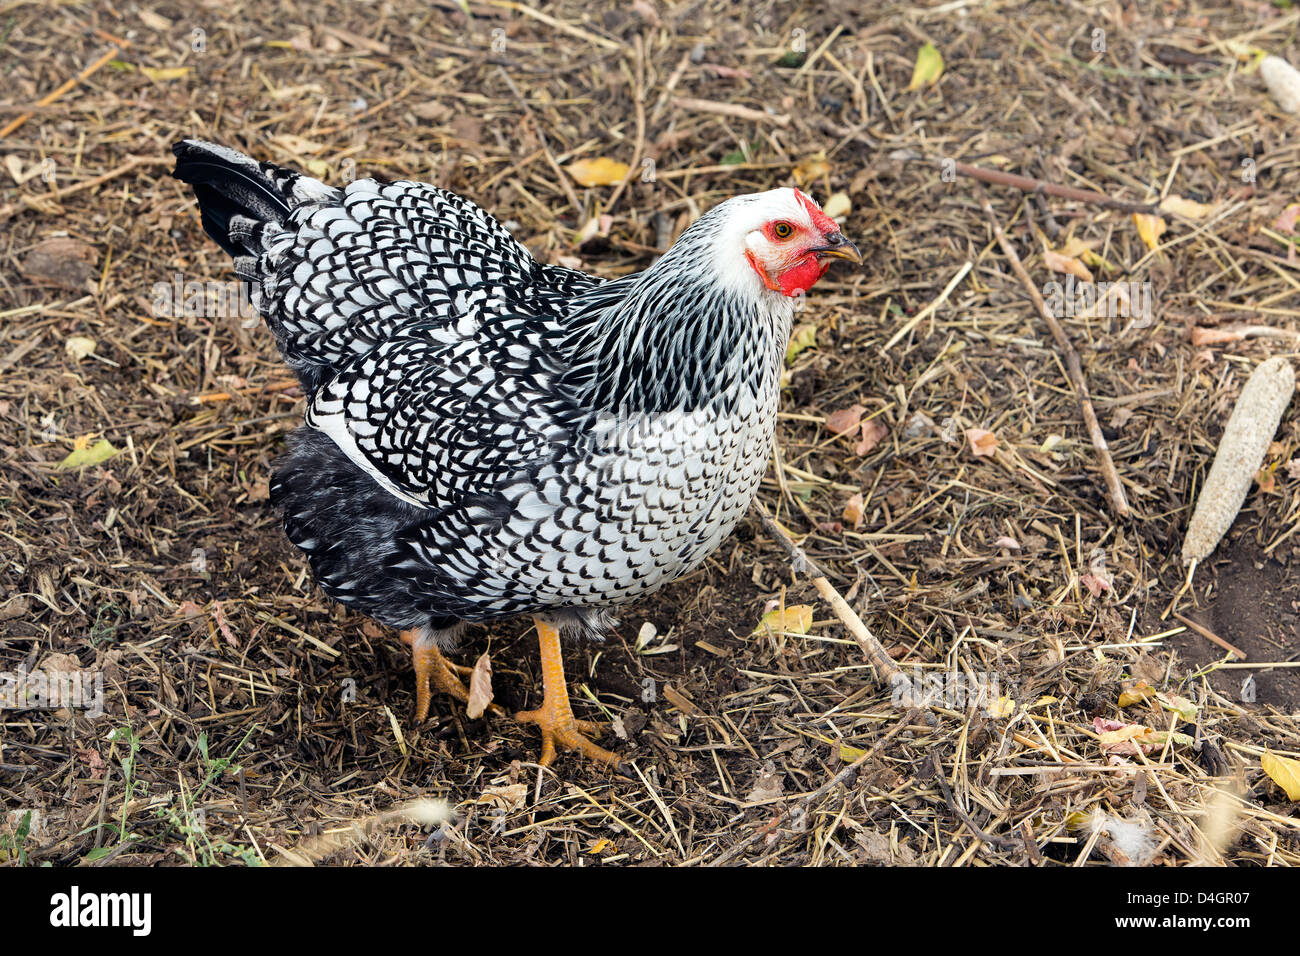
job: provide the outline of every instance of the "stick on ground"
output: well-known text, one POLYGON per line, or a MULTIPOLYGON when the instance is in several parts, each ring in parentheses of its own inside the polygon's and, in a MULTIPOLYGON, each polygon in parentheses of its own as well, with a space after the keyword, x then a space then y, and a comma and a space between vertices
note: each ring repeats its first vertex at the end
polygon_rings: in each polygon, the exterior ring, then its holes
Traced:
POLYGON ((1083 373, 1080 358, 1059 322, 1047 307, 1042 295, 1034 285, 1020 258, 1001 227, 986 196, 981 196, 980 201, 1001 249, 1049 328, 1065 360, 1065 366, 1081 408, 1082 415, 1093 445, 1097 452, 1105 481, 1112 510, 1117 518, 1127 518, 1131 512, 1122 484, 1099 423, 1083 373))
POLYGON ((971 165, 955 160, 954 169, 956 174, 991 184, 1007 186, 1030 192, 1038 192, 1080 202, 1131 213, 1155 213, 1158 207, 1149 203, 1135 203, 1114 199, 1103 194, 1037 179, 971 165))
POLYGON ((807 573, 812 579, 812 583, 862 649, 884 683, 892 685, 895 678, 903 676, 901 670, 897 667, 879 642, 829 581, 823 571, 799 548, 760 502, 755 501, 754 505, 764 528, 790 556, 793 570, 797 573, 807 573))

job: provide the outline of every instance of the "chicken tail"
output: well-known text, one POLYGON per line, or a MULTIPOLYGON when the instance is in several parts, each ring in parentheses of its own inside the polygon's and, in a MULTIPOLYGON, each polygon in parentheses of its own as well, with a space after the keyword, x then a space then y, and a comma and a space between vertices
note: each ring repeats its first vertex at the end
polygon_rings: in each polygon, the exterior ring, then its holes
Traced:
POLYGON ((199 204, 204 229, 227 253, 236 258, 260 255, 265 249, 266 240, 278 232, 293 209, 304 203, 336 199, 339 191, 293 170, 256 160, 233 149, 198 140, 182 140, 172 146, 178 162, 172 176, 191 185, 199 204))

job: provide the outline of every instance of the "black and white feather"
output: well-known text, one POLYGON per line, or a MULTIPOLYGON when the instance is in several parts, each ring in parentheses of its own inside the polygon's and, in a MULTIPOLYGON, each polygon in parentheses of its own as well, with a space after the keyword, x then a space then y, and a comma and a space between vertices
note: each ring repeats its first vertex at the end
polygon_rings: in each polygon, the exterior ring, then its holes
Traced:
POLYGON ((773 438, 781 367, 793 312, 792 300, 766 289, 737 253, 751 229, 776 215, 807 216, 791 189, 730 199, 702 216, 652 268, 611 282, 539 262, 499 224, 471 202, 429 184, 362 180, 339 189, 217 145, 187 140, 176 145, 176 177, 194 186, 205 229, 228 253, 309 397, 306 426, 293 435, 271 486, 290 540, 306 553, 319 585, 331 596, 391 626, 420 629, 445 644, 461 624, 529 612, 597 636, 615 608, 699 566, 744 514, 767 466, 773 438))

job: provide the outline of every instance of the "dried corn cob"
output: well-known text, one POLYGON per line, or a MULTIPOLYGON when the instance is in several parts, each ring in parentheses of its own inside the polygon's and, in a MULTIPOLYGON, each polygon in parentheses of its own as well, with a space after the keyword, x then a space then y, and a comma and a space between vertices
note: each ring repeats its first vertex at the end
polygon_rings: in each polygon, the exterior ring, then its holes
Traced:
POLYGON ((1279 57, 1270 55, 1261 60, 1260 73, 1268 89, 1281 109, 1289 113, 1300 113, 1300 73, 1287 61, 1279 57))
POLYGON ((1295 373, 1288 359, 1276 357, 1261 363, 1246 383, 1225 427, 1216 455, 1201 491, 1183 543, 1182 559, 1185 564, 1199 562, 1211 554, 1235 519, 1244 501, 1254 476, 1259 469, 1295 388, 1295 373))

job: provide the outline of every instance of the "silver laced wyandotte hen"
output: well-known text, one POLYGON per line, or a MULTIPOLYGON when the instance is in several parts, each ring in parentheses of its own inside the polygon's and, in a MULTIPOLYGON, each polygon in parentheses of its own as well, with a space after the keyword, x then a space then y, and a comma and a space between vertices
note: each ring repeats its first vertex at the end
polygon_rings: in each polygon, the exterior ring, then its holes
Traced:
POLYGON ((307 396, 306 424, 292 435, 270 486, 288 537, 305 555, 325 594, 396 630, 413 651, 419 722, 427 718, 433 686, 465 701, 464 669, 443 658, 467 624, 529 614, 536 623, 544 678, 543 704, 516 717, 540 727, 543 766, 564 748, 616 767, 619 758, 591 741, 596 726, 574 718, 564 681, 560 634, 599 639, 613 624, 612 611, 699 567, 744 515, 767 467, 774 438, 781 372, 796 303, 837 258, 862 263, 858 250, 810 198, 792 187, 734 197, 705 212, 650 269, 610 281, 539 261, 476 204, 430 184, 362 179, 340 188, 218 145, 188 139, 175 145, 175 177, 193 186, 206 232, 228 253, 307 396))

